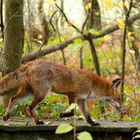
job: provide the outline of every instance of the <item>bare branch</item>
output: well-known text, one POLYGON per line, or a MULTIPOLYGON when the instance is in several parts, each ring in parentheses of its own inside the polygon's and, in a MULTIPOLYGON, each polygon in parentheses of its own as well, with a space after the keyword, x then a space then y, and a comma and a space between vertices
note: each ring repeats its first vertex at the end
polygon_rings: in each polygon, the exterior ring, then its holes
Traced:
POLYGON ((52 15, 50 19, 50 24, 54 31, 56 32, 56 30, 54 26, 53 25, 52 20, 55 15, 57 12, 56 10, 52 15))
POLYGON ((82 34, 84 33, 84 30, 88 20, 89 16, 89 14, 87 14, 87 17, 86 17, 84 22, 83 23, 81 30, 82 34))
POLYGON ((65 48, 76 39, 80 37, 75 37, 66 41, 55 45, 48 48, 48 47, 38 51, 35 51, 23 57, 22 61, 24 62, 22 63, 36 59, 38 57, 44 56, 44 55, 52 53, 56 51, 61 50, 65 48))
MULTIPOLYGON (((102 31, 97 35, 92 34, 92 35, 93 40, 95 38, 99 38, 111 33, 114 32, 114 31, 119 29, 119 28, 117 24, 114 24, 114 25, 102 31)), ((140 11, 139 13, 129 18, 128 18, 127 22, 128 24, 132 23, 137 20, 140 19, 140 11)))
MULTIPOLYGON (((75 37, 64 42, 57 44, 53 46, 49 47, 39 50, 38 50, 34 52, 30 53, 27 55, 23 57, 23 62, 25 62, 36 59, 38 57, 40 57, 47 54, 52 53, 56 51, 57 51, 61 50, 65 48, 70 44, 76 39, 80 38, 83 39, 83 35, 82 35, 75 37)), ((97 35, 93 35, 93 34, 91 35, 92 39, 99 38, 104 36, 110 33, 111 33, 116 30, 119 29, 118 25, 116 24, 113 26, 108 28, 101 32, 97 35)), ((135 15, 128 19, 128 23, 132 23, 136 20, 140 19, 140 13, 136 14, 138 15, 135 15)), ((84 38, 85 40, 87 39, 85 38, 84 38)))

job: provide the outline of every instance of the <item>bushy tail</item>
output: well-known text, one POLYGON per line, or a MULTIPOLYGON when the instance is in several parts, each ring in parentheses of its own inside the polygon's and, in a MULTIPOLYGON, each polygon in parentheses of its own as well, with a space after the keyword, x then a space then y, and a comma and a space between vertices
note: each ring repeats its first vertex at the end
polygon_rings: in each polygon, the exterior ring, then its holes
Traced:
POLYGON ((18 88, 19 83, 19 79, 18 81, 17 76, 15 72, 10 72, 12 73, 7 74, 5 77, 0 80, 0 94, 2 94, 6 92, 16 88, 17 86, 18 88))

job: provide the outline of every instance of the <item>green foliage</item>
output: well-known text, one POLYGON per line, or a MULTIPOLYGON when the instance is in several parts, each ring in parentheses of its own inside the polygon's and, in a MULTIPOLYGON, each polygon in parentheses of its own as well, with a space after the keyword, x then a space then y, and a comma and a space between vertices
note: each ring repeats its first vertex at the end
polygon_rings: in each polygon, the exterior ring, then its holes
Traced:
MULTIPOLYGON (((55 132, 57 134, 64 134, 70 132, 73 128, 74 127, 68 124, 62 124, 58 126, 55 132)), ((77 137, 78 140, 93 140, 91 134, 89 132, 83 131, 84 132, 80 132, 77 137)))
POLYGON ((28 97, 19 102, 13 107, 12 114, 14 116, 21 116, 22 114, 22 112, 26 106, 27 105, 29 105, 31 103, 32 97, 28 97))
POLYGON ((24 108, 25 107, 19 104, 18 104, 14 106, 12 111, 12 115, 16 116, 20 116, 21 114, 21 112, 24 108))
POLYGON ((74 109, 75 109, 77 105, 75 104, 77 103, 72 103, 67 109, 65 112, 69 112, 74 109))
POLYGON ((62 134, 70 132, 73 128, 71 125, 67 124, 62 124, 58 126, 55 132, 57 134, 62 134))
POLYGON ((140 139, 140 135, 136 135, 132 140, 136 140, 140 139))
POLYGON ((84 132, 79 133, 77 137, 78 140, 93 140, 91 134, 88 132, 84 131, 84 132))
POLYGON ((93 29, 89 29, 88 32, 89 33, 93 34, 98 35, 99 33, 97 30, 92 28, 93 29))
POLYGON ((140 122, 140 114, 136 115, 136 117, 134 119, 135 122, 140 122))
POLYGON ((56 37, 51 37, 48 43, 49 46, 52 46, 58 43, 60 43, 60 39, 59 36, 54 36, 56 37))
POLYGON ((84 42, 80 39, 75 39, 77 40, 73 40, 75 41, 71 44, 69 46, 67 49, 69 50, 67 51, 73 52, 77 51, 83 46, 84 42))
POLYGON ((28 48, 27 43, 27 41, 24 41, 23 53, 26 54, 27 54, 28 50, 27 52, 27 46, 28 48))
POLYGON ((130 94, 133 90, 127 86, 125 84, 124 89, 124 91, 128 94, 130 94))
POLYGON ((59 113, 64 111, 66 109, 65 106, 64 106, 60 104, 54 103, 56 104, 42 102, 42 103, 39 104, 39 109, 36 110, 36 111, 39 116, 48 117, 46 118, 51 117, 56 118, 59 114, 59 113), (47 111, 47 115, 46 113, 47 111))
POLYGON ((0 49, 3 49, 4 45, 1 38, 0 39, 0 49))
POLYGON ((135 140, 140 139, 140 129, 138 129, 138 130, 134 132, 132 136, 132 140, 135 140))
POLYGON ((5 112, 5 108, 4 110, 3 106, 0 106, 0 116, 2 116, 5 112))
MULTIPOLYGON (((52 118, 57 118, 60 113, 61 112, 65 112, 66 108, 66 100, 65 96, 53 94, 54 95, 47 96, 46 99, 39 104, 36 109, 36 113, 40 116, 52 118)), ((18 104, 14 106, 12 112, 12 116, 19 116, 23 117, 24 115, 23 116, 22 112, 26 106, 30 104, 32 100, 32 97, 28 97, 26 98, 18 103, 18 104)), ((0 107, 0 116, 4 115, 5 111, 5 110, 1 105, 0 107)))

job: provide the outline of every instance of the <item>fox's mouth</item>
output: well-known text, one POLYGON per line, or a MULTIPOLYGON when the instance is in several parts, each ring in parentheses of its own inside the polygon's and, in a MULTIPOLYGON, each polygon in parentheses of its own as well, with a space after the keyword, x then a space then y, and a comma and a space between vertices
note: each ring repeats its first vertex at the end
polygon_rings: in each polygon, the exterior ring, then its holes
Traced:
POLYGON ((115 101, 111 98, 107 100, 116 110, 122 113, 126 112, 125 111, 125 108, 117 102, 115 101))

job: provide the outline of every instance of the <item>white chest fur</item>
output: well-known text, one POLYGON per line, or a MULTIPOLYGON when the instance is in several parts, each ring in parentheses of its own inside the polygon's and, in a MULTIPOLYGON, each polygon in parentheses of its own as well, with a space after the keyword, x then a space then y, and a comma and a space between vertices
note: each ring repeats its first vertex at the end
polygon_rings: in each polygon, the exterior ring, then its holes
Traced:
POLYGON ((106 100, 108 98, 105 96, 100 96, 96 95, 93 91, 91 94, 85 94, 80 97, 83 99, 94 98, 98 98, 100 100, 106 100))

